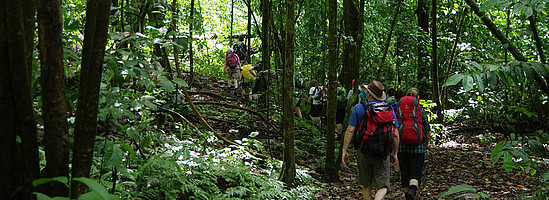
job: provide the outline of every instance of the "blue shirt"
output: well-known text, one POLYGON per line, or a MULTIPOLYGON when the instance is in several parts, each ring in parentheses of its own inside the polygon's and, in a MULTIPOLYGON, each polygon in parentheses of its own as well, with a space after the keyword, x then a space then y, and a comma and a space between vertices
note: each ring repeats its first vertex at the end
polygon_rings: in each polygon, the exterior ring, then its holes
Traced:
MULTIPOLYGON (((353 107, 353 108, 348 124, 355 127, 358 127, 363 115, 364 115, 366 111, 364 107, 359 103, 353 107)), ((396 128, 398 128, 399 127, 397 118, 395 113, 393 109, 393 121, 396 128)), ((369 101, 366 103, 381 103, 378 101, 369 101)))

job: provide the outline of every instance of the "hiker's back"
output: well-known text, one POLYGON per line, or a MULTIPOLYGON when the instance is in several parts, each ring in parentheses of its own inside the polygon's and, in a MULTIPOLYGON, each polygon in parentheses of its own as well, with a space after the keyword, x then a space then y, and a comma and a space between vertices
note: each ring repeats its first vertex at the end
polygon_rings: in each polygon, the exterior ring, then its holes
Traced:
POLYGON ((423 131, 423 117, 421 111, 421 106, 419 103, 418 99, 412 96, 405 96, 400 99, 399 109, 398 107, 399 116, 401 140, 401 144, 406 145, 417 145, 423 142, 423 131))
POLYGON ((376 157, 384 157, 389 155, 392 149, 391 140, 391 136, 393 131, 394 121, 392 107, 384 102, 361 102, 362 105, 366 110, 361 120, 357 131, 359 135, 362 135, 362 140, 359 140, 361 145, 356 144, 364 154, 376 157))
POLYGON ((254 76, 250 70, 251 69, 251 65, 250 64, 246 64, 241 67, 242 73, 242 74, 244 81, 248 83, 253 81, 254 77, 254 76))
POLYGON ((239 57, 242 61, 247 60, 246 54, 247 48, 246 44, 245 44, 241 41, 237 41, 233 48, 235 52, 239 57))

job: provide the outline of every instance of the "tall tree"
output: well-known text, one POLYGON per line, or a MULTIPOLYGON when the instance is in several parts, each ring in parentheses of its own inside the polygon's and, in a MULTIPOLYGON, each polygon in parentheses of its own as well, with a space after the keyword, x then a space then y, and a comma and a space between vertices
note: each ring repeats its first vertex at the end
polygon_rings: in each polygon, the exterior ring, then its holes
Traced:
POLYGON ((335 157, 335 124, 336 120, 335 117, 337 102, 336 96, 337 76, 337 6, 337 0, 329 0, 329 8, 328 15, 329 23, 328 46, 329 52, 328 56, 329 63, 328 78, 329 82, 328 87, 328 96, 327 113, 329 113, 327 116, 327 124, 326 128, 327 138, 327 143, 325 172, 324 173, 327 181, 332 182, 337 181, 339 178, 338 171, 336 166, 335 157))
POLYGON ((351 80, 358 80, 359 73, 360 49, 359 41, 359 36, 361 24, 361 20, 360 11, 359 7, 361 7, 359 1, 355 0, 343 0, 344 12, 343 10, 344 35, 343 60, 343 84, 345 88, 351 88, 351 80))
POLYGON ((271 54, 271 39, 270 35, 271 33, 272 11, 272 0, 262 0, 262 4, 261 8, 263 9, 262 26, 262 35, 263 33, 262 40, 262 70, 267 70, 267 73, 261 73, 262 77, 262 80, 267 81, 267 84, 263 84, 267 87, 261 90, 267 92, 260 98, 265 99, 265 108, 268 104, 269 90, 270 84, 271 54))
POLYGON ((289 185, 293 183, 296 174, 295 161, 295 148, 294 117, 294 111, 293 107, 294 95, 294 58, 295 22, 295 0, 286 0, 286 17, 285 30, 286 28, 285 37, 285 52, 283 68, 283 114, 282 125, 284 137, 283 164, 282 172, 280 178, 280 180, 289 185))
POLYGON ((425 0, 418 0, 418 7, 416 11, 418 21, 420 36, 418 40, 417 47, 418 54, 417 73, 417 80, 419 81, 417 87, 421 91, 427 91, 428 87, 428 60, 427 43, 429 24, 428 8, 425 0))
POLYGON ((194 78, 194 68, 193 61, 194 63, 193 46, 193 34, 194 16, 195 0, 191 0, 190 4, 190 15, 189 34, 189 60, 190 72, 190 76, 189 85, 191 86, 193 82, 194 78))
POLYGON ((0 199, 34 199, 32 192, 33 188, 31 183, 34 179, 39 178, 38 146, 36 124, 32 101, 30 76, 32 67, 32 55, 34 32, 34 16, 36 9, 34 1, 30 0, 17 1, 5 0, 0 0, 0 30, 4 30, 0 37, 0 109, 2 113, 0 117, 0 158, 3 162, 0 166, 0 199))
MULTIPOLYGON (((45 140, 45 148, 47 163, 45 172, 47 177, 54 177, 63 176, 68 177, 69 173, 69 140, 67 120, 67 110, 65 96, 65 81, 63 61, 62 26, 62 17, 61 0, 40 0, 38 10, 39 42, 40 53, 42 98, 45 140)), ((67 196, 68 192, 65 185, 57 182, 52 182, 48 187, 48 192, 50 196, 67 196)))
POLYGON ((532 31, 532 36, 535 42, 539 57, 540 61, 545 64, 546 63, 546 59, 545 55, 543 51, 543 47, 542 42, 539 36, 536 25, 537 21, 537 12, 535 11, 534 10, 532 15, 528 17, 530 23, 530 27, 532 31))
POLYGON ((438 123, 442 123, 443 119, 442 110, 442 106, 440 94, 439 73, 437 50, 437 0, 432 0, 431 17, 431 29, 432 49, 432 53, 431 58, 432 56, 431 65, 432 66, 431 73, 431 78, 433 82, 432 85, 433 100, 435 101, 436 105, 436 112, 438 117, 437 120, 438 123))
MULTIPOLYGON (((96 133, 97 133, 97 124, 98 102, 101 77, 106 44, 109 20, 110 0, 96 0, 87 2, 86 21, 84 36, 79 92, 75 122, 72 177, 88 177, 93 159, 93 151, 96 133)), ((72 198, 76 198, 87 191, 86 186, 77 182, 73 182, 72 189, 72 198)))

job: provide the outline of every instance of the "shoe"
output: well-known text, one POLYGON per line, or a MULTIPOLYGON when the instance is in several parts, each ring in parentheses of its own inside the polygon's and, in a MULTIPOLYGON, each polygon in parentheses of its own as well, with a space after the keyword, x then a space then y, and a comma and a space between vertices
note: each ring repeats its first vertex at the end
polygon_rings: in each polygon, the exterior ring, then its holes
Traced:
POLYGON ((410 189, 409 192, 408 191, 405 195, 406 200, 414 200, 416 195, 416 189, 410 189))

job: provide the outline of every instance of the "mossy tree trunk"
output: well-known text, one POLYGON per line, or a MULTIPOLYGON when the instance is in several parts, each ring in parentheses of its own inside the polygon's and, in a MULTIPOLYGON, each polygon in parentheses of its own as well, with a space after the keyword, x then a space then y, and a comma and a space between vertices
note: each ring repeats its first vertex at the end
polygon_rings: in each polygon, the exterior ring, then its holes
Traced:
POLYGON ((283 107, 282 126, 284 138, 283 163, 282 174, 281 172, 280 180, 287 184, 288 186, 292 185, 296 175, 295 158, 295 144, 294 137, 295 139, 294 124, 294 111, 293 107, 294 95, 294 61, 295 23, 295 0, 286 0, 286 12, 285 35, 285 52, 283 68, 283 107))
MULTIPOLYGON (((72 177, 89 177, 91 167, 93 159, 93 151, 97 127, 98 101, 103 62, 105 53, 105 47, 107 40, 107 36, 109 20, 110 0, 96 0, 87 2, 86 21, 84 36, 80 82, 75 124, 74 137, 74 147, 72 165, 72 177)), ((73 181, 71 198, 76 198, 87 191, 86 185, 73 181)))
MULTIPOLYGON (((55 177, 62 176, 69 177, 69 139, 67 119, 67 110, 65 94, 65 81, 63 60, 62 25, 62 15, 61 0, 39 1, 38 14, 39 40, 41 71, 41 81, 43 112, 45 139, 45 150, 47 163, 46 168, 46 177, 55 177)), ((68 192, 65 185, 57 182, 53 182, 48 185, 48 196, 67 196, 68 192)))
POLYGON ((33 194, 32 180, 39 178, 38 146, 36 124, 32 100, 30 75, 32 68, 32 55, 34 32, 34 16, 36 9, 34 1, 30 0, 17 1, 7 0, 0 0, 0 28, 3 32, 0 36, 0 107, 1 112, 0 117, 0 159, 2 163, 0 167, 0 199, 31 199, 35 198, 33 194))
POLYGON ((337 169, 335 159, 335 126, 336 118, 335 120, 337 101, 336 97, 337 77, 337 0, 329 0, 329 7, 328 16, 329 22, 328 47, 329 51, 328 58, 329 62, 328 73, 328 92, 327 115, 327 123, 326 127, 327 143, 325 173, 324 171, 325 179, 329 182, 334 182, 339 180, 338 170, 337 169))

